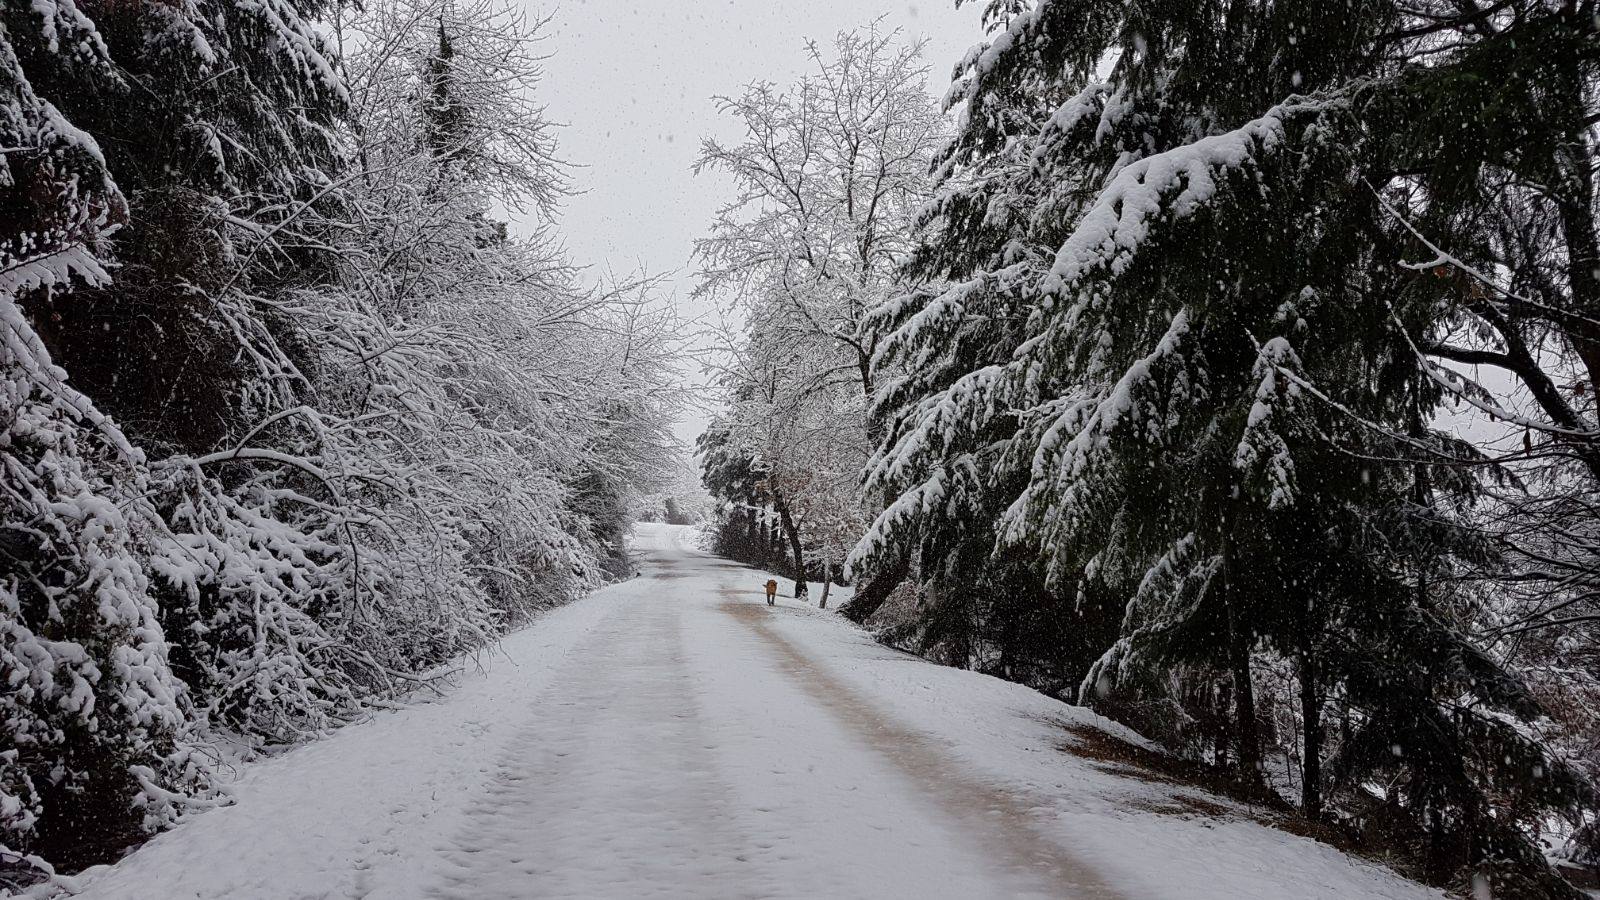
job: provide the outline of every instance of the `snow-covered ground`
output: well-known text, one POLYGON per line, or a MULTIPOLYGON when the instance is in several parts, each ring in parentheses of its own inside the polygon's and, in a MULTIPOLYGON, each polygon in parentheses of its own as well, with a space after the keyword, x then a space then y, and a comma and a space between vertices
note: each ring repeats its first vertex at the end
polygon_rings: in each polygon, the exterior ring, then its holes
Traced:
POLYGON ((820 897, 1285 898, 1439 898, 1443 896, 1328 848, 1233 815, 1173 814, 1186 790, 1120 776, 1060 748, 1071 741, 1059 724, 1100 722, 1091 714, 997 679, 940 667, 885 649, 837 617, 787 600, 769 609, 758 587, 765 576, 690 548, 690 530, 659 525, 639 528, 644 575, 549 614, 514 636, 445 699, 378 716, 276 759, 245 768, 235 785, 237 804, 196 816, 109 869, 89 873, 81 896, 101 900, 297 900, 301 898, 820 897))

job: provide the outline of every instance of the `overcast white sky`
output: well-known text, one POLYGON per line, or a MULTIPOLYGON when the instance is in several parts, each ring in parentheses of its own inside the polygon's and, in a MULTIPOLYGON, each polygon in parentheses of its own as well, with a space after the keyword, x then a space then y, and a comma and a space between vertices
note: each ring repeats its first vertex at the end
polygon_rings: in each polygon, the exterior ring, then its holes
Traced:
MULTIPOLYGON (((954 0, 921 0, 915 3, 860 0, 568 0, 555 6, 544 0, 524 0, 531 14, 552 14, 542 95, 554 119, 567 124, 560 134, 562 155, 574 165, 574 186, 584 192, 565 203, 561 229, 575 261, 625 273, 642 267, 653 273, 673 273, 672 290, 685 297, 693 283, 692 245, 732 190, 718 175, 690 173, 702 136, 736 136, 716 114, 712 96, 737 93, 754 79, 788 83, 805 69, 804 42, 809 37, 826 44, 839 31, 867 24, 879 16, 911 37, 927 37, 931 94, 943 95, 951 68, 971 45, 982 40, 980 1, 956 9, 954 0)), ((692 414, 678 431, 689 442, 703 429, 704 417, 692 414)))

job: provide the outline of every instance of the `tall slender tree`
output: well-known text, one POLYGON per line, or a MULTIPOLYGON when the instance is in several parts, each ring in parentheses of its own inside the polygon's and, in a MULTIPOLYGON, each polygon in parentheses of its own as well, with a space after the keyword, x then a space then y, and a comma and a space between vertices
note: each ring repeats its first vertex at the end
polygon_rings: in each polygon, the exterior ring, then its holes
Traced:
POLYGON ((720 431, 741 442, 767 473, 766 496, 789 544, 795 578, 803 585, 812 569, 837 569, 838 558, 814 559, 812 553, 840 543, 812 533, 823 519, 858 529, 861 517, 855 483, 875 430, 866 409, 874 385, 871 363, 876 337, 860 327, 866 311, 902 287, 900 268, 911 248, 911 222, 927 196, 928 168, 945 127, 926 92, 922 48, 874 25, 837 35, 830 48, 807 44, 812 69, 790 87, 754 83, 739 96, 718 98, 719 108, 743 128, 738 143, 705 140, 695 171, 722 170, 731 176, 738 192, 695 246, 701 269, 696 295, 726 302, 739 318, 738 333, 728 337, 722 378, 733 406, 720 431))

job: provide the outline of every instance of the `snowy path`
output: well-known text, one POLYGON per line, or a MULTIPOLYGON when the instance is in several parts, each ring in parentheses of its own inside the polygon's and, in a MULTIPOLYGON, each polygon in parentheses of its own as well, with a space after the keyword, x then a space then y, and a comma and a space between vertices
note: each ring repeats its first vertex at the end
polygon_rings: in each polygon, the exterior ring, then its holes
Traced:
POLYGON ((788 603, 769 609, 760 598, 758 574, 685 548, 681 529, 642 526, 643 576, 549 615, 516 636, 447 699, 392 713, 248 770, 237 784, 238 804, 194 818, 111 869, 90 875, 91 898, 438 898, 446 900, 565 897, 1043 897, 1115 900, 1122 898, 1441 897, 1315 843, 1274 831, 1235 814, 1196 814, 1181 789, 1128 778, 1062 751, 1061 722, 1093 722, 1095 717, 1012 684, 931 665, 885 649, 830 615, 788 603))

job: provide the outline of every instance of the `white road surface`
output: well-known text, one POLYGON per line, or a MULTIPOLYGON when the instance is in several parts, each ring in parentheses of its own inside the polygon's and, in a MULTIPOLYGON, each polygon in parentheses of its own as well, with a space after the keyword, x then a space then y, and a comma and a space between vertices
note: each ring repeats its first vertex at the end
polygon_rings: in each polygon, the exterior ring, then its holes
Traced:
POLYGON ((233 805, 195 816, 116 865, 83 876, 81 897, 127 900, 240 900, 606 898, 1146 898, 1439 898, 1443 896, 1311 841, 1267 828, 1227 801, 1187 804, 1188 790, 1129 777, 1072 753, 1064 724, 1116 726, 1014 684, 930 664, 884 648, 833 614, 787 600, 766 607, 760 587, 766 576, 693 550, 686 528, 640 526, 641 576, 545 616, 482 659, 445 698, 384 714, 238 774, 233 805))

